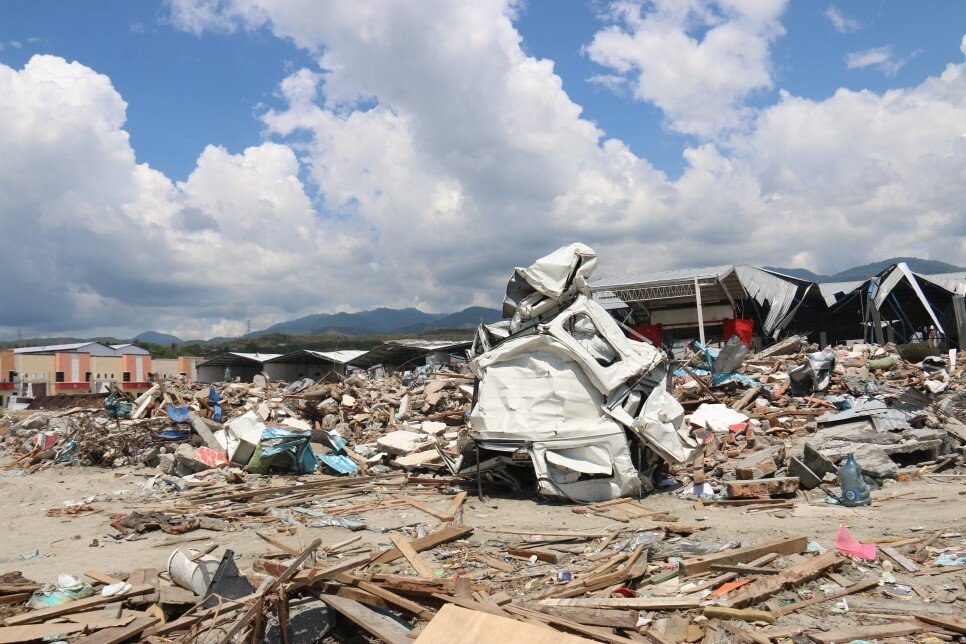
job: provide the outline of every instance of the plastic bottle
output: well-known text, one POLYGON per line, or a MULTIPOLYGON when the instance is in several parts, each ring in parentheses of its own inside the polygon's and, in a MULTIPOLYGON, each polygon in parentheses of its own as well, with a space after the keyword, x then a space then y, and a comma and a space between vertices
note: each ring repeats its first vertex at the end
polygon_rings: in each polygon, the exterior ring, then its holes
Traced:
POLYGON ((837 473, 843 496, 841 500, 845 506, 852 507, 869 505, 871 501, 871 496, 869 488, 863 478, 861 468, 853 456, 850 452, 837 473))

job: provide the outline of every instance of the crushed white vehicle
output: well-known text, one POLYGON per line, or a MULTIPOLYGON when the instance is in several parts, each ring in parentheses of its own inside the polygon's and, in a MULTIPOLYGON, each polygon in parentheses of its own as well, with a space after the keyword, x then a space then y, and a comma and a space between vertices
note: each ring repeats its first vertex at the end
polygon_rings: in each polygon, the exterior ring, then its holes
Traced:
POLYGON ((596 253, 584 244, 571 244, 540 259, 527 268, 517 268, 508 284, 503 308, 505 321, 479 327, 469 367, 477 378, 461 469, 522 490, 532 489, 544 496, 594 502, 651 491, 664 463, 682 463, 689 459, 696 446, 683 427, 684 409, 666 390, 668 358, 662 350, 627 337, 618 322, 591 298, 586 282, 596 266, 596 253))

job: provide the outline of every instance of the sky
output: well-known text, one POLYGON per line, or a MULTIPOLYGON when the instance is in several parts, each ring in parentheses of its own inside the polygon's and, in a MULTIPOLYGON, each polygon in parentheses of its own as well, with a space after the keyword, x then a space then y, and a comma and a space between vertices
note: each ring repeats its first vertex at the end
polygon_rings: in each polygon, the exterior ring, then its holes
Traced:
POLYGON ((165 2, 10 0, 0 4, 0 269, 5 278, 0 337, 107 334, 125 338, 150 328, 190 338, 232 335, 310 313, 413 306, 432 312, 498 303, 510 271, 565 244, 580 240, 598 251, 600 275, 740 262, 811 269, 824 274, 892 256, 915 256, 966 265, 966 4, 960 2, 725 0, 504 0, 454 1, 176 0, 165 2))

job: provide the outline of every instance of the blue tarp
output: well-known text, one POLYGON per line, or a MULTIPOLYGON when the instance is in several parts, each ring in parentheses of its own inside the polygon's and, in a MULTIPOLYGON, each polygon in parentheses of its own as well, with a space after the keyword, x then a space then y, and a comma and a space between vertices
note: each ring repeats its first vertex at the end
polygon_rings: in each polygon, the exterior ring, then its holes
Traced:
POLYGON ((328 454, 319 456, 323 464, 340 474, 348 475, 358 473, 358 465, 345 455, 328 454))
POLYGON ((311 448, 311 433, 305 433, 290 431, 278 428, 268 428, 263 431, 258 449, 258 457, 256 466, 260 470, 277 470, 292 471, 302 474, 314 473, 319 466, 311 448))

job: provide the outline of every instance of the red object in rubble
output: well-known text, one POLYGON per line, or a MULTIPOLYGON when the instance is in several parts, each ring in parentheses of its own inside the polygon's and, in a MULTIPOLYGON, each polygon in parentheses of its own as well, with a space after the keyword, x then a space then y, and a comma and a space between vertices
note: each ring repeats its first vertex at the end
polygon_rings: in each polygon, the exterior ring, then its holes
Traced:
POLYGON ((731 337, 737 335, 746 346, 750 347, 754 328, 754 322, 750 319, 725 319, 723 322, 723 339, 725 342, 731 337))

